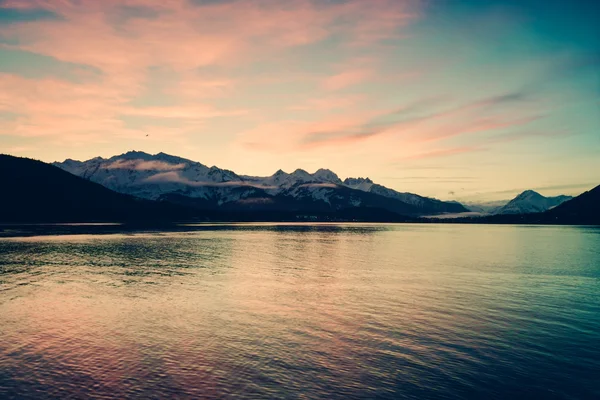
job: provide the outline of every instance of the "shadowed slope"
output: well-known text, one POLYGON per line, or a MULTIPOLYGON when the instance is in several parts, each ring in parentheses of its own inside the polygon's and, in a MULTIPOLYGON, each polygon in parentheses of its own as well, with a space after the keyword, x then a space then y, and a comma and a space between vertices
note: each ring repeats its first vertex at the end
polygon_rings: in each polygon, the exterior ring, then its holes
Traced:
POLYGON ((5 155, 0 155, 0 180, 2 187, 2 195, 0 199, 0 222, 52 222, 131 221, 158 220, 185 217, 184 209, 167 204, 148 201, 117 193, 102 186, 71 174, 56 167, 36 160, 5 155))
POLYGON ((582 194, 544 213, 550 220, 554 219, 554 220, 562 222, 578 224, 600 224, 600 186, 598 186, 593 189, 582 194))

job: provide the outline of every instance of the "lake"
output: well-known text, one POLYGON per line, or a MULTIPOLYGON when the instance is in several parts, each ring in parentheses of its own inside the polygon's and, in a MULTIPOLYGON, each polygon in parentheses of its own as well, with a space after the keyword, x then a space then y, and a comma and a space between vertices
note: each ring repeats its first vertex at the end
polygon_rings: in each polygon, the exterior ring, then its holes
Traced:
POLYGON ((0 399, 124 399, 206 398, 399 399, 589 399, 600 398, 600 228, 537 226, 339 224, 252 224, 244 225, 186 226, 171 232, 123 232, 74 234, 0 237, 0 399))

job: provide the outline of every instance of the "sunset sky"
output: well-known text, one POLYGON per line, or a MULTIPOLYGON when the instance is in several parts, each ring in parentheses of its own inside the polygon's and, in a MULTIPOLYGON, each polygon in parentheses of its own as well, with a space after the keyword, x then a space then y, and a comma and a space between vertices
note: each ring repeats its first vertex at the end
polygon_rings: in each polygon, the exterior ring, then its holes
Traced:
POLYGON ((250 175, 270 175, 279 170, 330 168, 342 177, 366 176, 391 188, 445 199, 484 200, 508 198, 525 189, 537 189, 544 195, 577 194, 600 183, 600 2, 592 0, 425 0, 0 0, 0 152, 52 161, 108 157, 131 150, 172 154, 250 175))

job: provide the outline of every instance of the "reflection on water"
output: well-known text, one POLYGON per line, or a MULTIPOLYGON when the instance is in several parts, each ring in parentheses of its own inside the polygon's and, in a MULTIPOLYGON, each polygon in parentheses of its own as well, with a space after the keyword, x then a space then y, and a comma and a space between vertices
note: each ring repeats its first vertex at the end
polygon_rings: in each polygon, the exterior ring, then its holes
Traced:
POLYGON ((247 225, 187 226, 176 232, 0 238, 0 398, 413 398, 600 398, 600 228, 433 225, 247 225))

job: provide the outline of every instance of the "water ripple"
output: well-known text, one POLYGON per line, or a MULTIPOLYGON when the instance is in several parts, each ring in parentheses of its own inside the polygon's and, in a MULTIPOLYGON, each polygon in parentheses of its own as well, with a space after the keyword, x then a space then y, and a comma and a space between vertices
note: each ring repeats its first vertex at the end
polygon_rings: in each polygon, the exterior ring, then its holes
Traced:
POLYGON ((596 228, 412 225, 256 225, 188 227, 190 231, 19 237, 0 238, 0 399, 222 398, 389 399, 537 398, 552 399, 577 399, 600 398, 597 380, 600 369, 600 230, 596 228))

